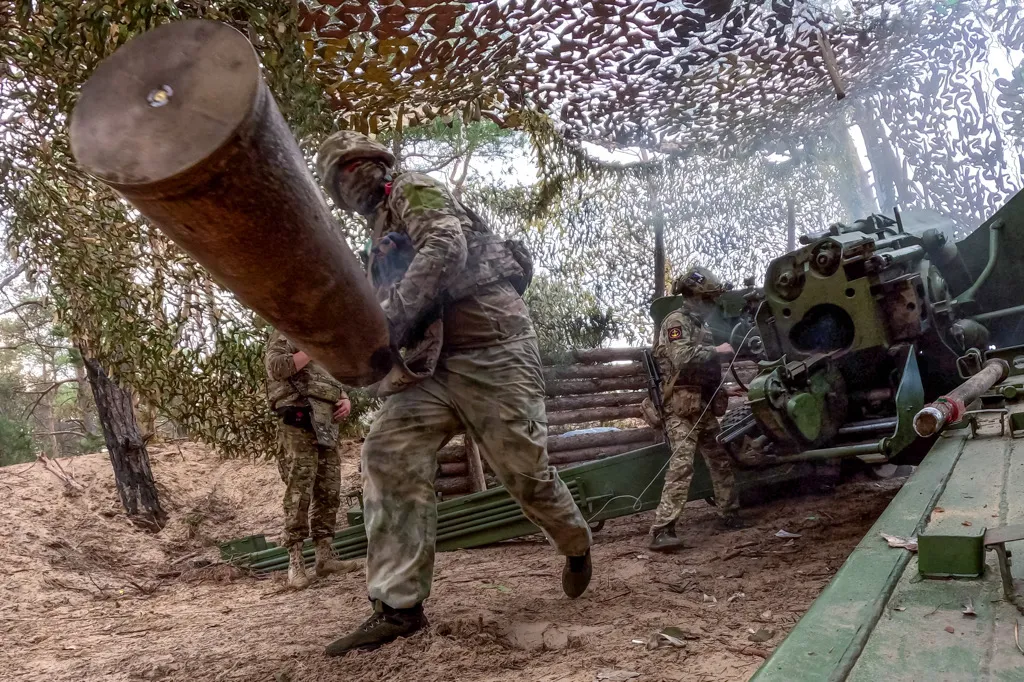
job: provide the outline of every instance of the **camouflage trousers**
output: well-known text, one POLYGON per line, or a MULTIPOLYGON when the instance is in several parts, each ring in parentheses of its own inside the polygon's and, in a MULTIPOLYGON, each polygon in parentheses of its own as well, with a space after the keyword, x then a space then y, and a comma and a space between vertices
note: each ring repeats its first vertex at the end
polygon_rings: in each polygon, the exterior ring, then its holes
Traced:
POLYGON ((549 542, 563 555, 583 555, 591 544, 590 529, 566 486, 548 462, 544 383, 536 340, 531 338, 485 348, 461 351, 443 355, 433 376, 387 399, 361 449, 365 524, 368 539, 367 578, 369 597, 395 608, 411 608, 430 594, 434 564, 437 517, 433 484, 437 468, 436 453, 455 433, 466 431, 479 446, 482 456, 530 520, 543 530, 549 542))
POLYGON ((314 540, 326 537, 332 537, 335 531, 336 517, 340 502, 340 458, 337 448, 320 445, 312 431, 287 425, 279 422, 279 442, 283 453, 279 462, 282 478, 286 485, 283 503, 284 513, 284 526, 283 541, 285 545, 301 542, 309 536, 314 540))
POLYGON ((693 473, 694 454, 699 450, 707 464, 715 493, 715 499, 721 514, 732 514, 739 508, 734 486, 734 472, 730 458, 716 439, 719 433, 719 421, 708 411, 696 422, 698 415, 686 417, 667 415, 666 425, 673 450, 666 474, 664 486, 652 531, 675 524, 681 514, 687 501, 693 473))

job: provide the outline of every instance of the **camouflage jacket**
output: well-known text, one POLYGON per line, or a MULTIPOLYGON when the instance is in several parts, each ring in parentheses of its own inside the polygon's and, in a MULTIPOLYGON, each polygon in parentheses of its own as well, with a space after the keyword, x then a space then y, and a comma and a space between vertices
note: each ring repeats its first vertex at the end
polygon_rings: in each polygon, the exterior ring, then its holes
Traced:
POLYGON ((312 361, 300 370, 296 370, 293 356, 299 349, 279 331, 273 330, 268 340, 264 360, 268 380, 267 387, 270 406, 275 411, 287 407, 310 407, 311 419, 319 444, 333 447, 338 435, 338 426, 333 420, 334 405, 341 399, 347 396, 341 385, 324 370, 312 361))
POLYGON ((685 306, 669 313, 662 322, 654 354, 663 378, 663 400, 668 411, 684 416, 701 407, 710 399, 721 381, 721 367, 719 355, 713 342, 711 330, 701 317, 685 306))
MULTIPOLYGON (((443 349, 481 347, 535 334, 525 305, 507 280, 524 275, 523 270, 502 238, 492 233, 479 217, 467 210, 437 181, 424 174, 409 172, 395 178, 383 203, 371 220, 374 246, 389 233, 407 234, 416 252, 403 275, 396 283, 372 282, 395 336, 409 341, 403 367, 399 365, 379 388, 379 396, 395 392, 432 374, 443 349)), ((372 256, 367 270, 372 273, 376 270, 372 256)))

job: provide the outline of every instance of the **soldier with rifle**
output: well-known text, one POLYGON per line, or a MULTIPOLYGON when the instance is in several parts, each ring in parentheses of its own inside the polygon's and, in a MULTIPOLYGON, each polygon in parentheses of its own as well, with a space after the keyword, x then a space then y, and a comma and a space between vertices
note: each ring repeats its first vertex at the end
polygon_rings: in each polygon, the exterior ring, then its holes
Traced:
POLYGON ((320 149, 317 162, 320 179, 338 207, 367 217, 375 243, 368 264, 376 294, 386 314, 396 365, 381 383, 377 394, 387 397, 362 447, 363 502, 367 537, 367 584, 373 612, 361 626, 328 646, 326 654, 339 657, 354 649, 373 649, 425 627, 423 605, 431 590, 437 521, 434 487, 437 451, 456 433, 464 430, 480 447, 483 457, 529 518, 566 559, 562 574, 562 589, 571 599, 582 595, 591 578, 590 530, 568 489, 548 462, 544 380, 534 328, 522 296, 533 268, 523 247, 492 234, 485 222, 431 177, 417 173, 394 173, 395 158, 389 149, 356 132, 332 134, 320 149), (395 272, 396 257, 403 271, 395 272))
POLYGON ((286 487, 283 503, 285 520, 283 543, 289 551, 288 585, 296 590, 309 586, 302 553, 304 538, 311 537, 315 546, 315 575, 320 576, 352 569, 352 562, 341 562, 334 557, 331 546, 340 499, 340 458, 337 448, 338 422, 347 418, 352 406, 341 385, 276 329, 271 331, 266 348, 264 361, 268 379, 267 388, 270 405, 278 416, 279 468, 286 487))
POLYGON ((719 430, 718 418, 725 413, 729 396, 722 388, 721 360, 734 354, 730 344, 712 345, 712 333, 705 320, 716 297, 724 291, 722 284, 710 271, 698 266, 691 268, 673 283, 672 294, 684 296, 683 306, 664 317, 653 353, 662 382, 660 398, 665 430, 673 453, 667 467, 662 495, 650 533, 649 548, 656 551, 671 551, 683 548, 683 542, 674 529, 687 501, 693 470, 694 455, 699 450, 707 463, 715 491, 715 498, 720 515, 719 526, 725 529, 742 528, 744 524, 737 514, 738 502, 734 486, 734 472, 729 456, 717 441, 719 430))

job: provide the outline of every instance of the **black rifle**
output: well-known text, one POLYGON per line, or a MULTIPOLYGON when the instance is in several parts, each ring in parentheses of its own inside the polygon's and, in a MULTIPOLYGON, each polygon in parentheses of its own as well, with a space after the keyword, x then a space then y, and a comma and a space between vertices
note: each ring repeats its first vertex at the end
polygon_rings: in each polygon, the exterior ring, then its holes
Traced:
POLYGON ((662 390, 662 376, 657 364, 653 357, 652 351, 645 349, 643 352, 643 361, 647 376, 647 387, 650 399, 660 419, 665 442, 668 443, 669 439, 666 422, 664 404, 662 390))

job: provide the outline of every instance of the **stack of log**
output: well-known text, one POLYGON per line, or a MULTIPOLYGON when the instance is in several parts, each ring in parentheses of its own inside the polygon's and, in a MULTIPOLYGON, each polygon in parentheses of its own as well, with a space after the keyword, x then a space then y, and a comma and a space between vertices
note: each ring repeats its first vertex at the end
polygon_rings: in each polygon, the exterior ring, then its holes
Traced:
MULTIPOLYGON (((640 404, 648 395, 648 377, 642 361, 643 348, 617 348, 611 349, 576 350, 544 359, 544 375, 546 383, 546 403, 549 433, 548 442, 549 462, 558 469, 624 453, 661 442, 663 438, 662 432, 647 425, 643 418, 640 404), (577 434, 571 432, 602 425, 615 425, 618 431, 577 434)), ((477 492, 497 484, 485 462, 481 460, 478 447, 471 440, 459 436, 439 451, 436 491, 446 497, 477 492)), ((752 362, 738 363, 739 374, 745 382, 757 371, 752 362)))
MULTIPOLYGON (((647 379, 642 360, 642 348, 573 350, 544 360, 544 372, 547 396, 546 403, 549 431, 548 447, 550 463, 560 468, 618 454, 659 442, 662 434, 643 423, 640 404, 647 395, 647 379), (619 431, 574 435, 563 435, 571 431, 614 422, 619 431)), ((456 438, 438 453, 439 469, 435 490, 445 496, 464 494, 485 489, 491 476, 486 464, 482 462, 475 444, 463 438, 456 438)))

